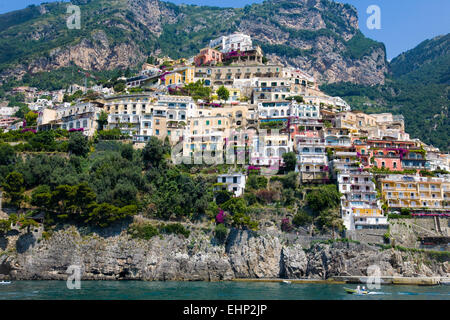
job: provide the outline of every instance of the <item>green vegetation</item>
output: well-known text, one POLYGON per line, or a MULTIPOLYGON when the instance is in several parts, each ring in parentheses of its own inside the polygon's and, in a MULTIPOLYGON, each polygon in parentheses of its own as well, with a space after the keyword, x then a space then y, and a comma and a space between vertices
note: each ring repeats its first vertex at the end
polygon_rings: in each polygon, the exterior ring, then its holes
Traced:
POLYGON ((311 216, 306 213, 305 211, 301 210, 301 211, 297 213, 294 217, 292 221, 293 224, 298 227, 307 225, 308 224, 312 223, 313 220, 311 216))
POLYGON ((88 140, 86 136, 79 132, 74 132, 69 135, 71 136, 70 137, 68 143, 68 148, 69 154, 73 154, 77 156, 81 156, 86 157, 90 149, 88 140))
POLYGON ((19 172, 13 171, 7 175, 5 180, 3 184, 3 188, 6 193, 6 196, 9 200, 12 205, 16 207, 20 207, 21 203, 24 199, 24 191, 25 191, 23 175, 19 172))
POLYGON ((364 36, 361 31, 358 30, 356 34, 346 43, 346 50, 343 55, 355 59, 360 59, 364 56, 370 54, 375 48, 381 48, 384 52, 385 50, 384 44, 375 41, 364 36))
POLYGON ((406 80, 412 82, 426 82, 446 84, 450 84, 449 72, 450 70, 450 55, 449 51, 450 41, 449 43, 450 34, 446 34, 429 40, 425 40, 416 47, 400 55, 391 61, 391 67, 394 77, 406 80))
POLYGON ((246 185, 246 189, 249 190, 255 190, 264 189, 266 188, 268 183, 268 179, 265 177, 264 176, 250 175, 247 180, 246 185))
POLYGON ((261 122, 260 124, 260 128, 263 129, 281 129, 285 128, 286 124, 284 121, 280 120, 275 120, 277 121, 261 122))
POLYGON ((312 191, 307 194, 306 199, 308 206, 314 210, 320 212, 329 209, 336 208, 340 203, 340 195, 335 185, 324 185, 312 190, 312 191))
POLYGON ((215 228, 215 237, 221 245, 222 244, 223 244, 227 238, 228 234, 228 230, 225 226, 224 224, 218 224, 215 228))
POLYGON ((154 237, 163 234, 171 234, 180 235, 186 238, 188 238, 191 232, 180 223, 162 224, 157 227, 152 224, 148 222, 135 222, 128 227, 128 232, 133 238, 145 240, 149 240, 154 237))
POLYGON ((129 226, 128 233, 134 238, 146 240, 150 240, 153 237, 159 235, 159 231, 156 227, 149 223, 135 223, 129 226))
POLYGON ((181 235, 185 237, 186 238, 188 238, 190 234, 190 231, 185 228, 182 224, 178 223, 173 223, 171 224, 163 224, 160 228, 160 232, 164 234, 170 234, 181 235))
POLYGON ((217 94, 220 99, 226 101, 228 100, 230 96, 230 92, 222 85, 222 87, 221 85, 217 91, 217 94))
POLYGON ((283 154, 284 167, 284 172, 288 173, 289 172, 295 171, 296 166, 297 162, 297 158, 295 153, 293 152, 290 152, 283 154))

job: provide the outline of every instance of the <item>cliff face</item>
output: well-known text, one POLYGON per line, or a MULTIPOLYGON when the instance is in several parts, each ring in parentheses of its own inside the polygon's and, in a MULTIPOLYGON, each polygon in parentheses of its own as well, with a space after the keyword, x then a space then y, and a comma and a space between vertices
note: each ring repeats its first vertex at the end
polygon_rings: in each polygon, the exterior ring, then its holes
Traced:
POLYGON ((221 8, 190 6, 178 6, 157 0, 92 0, 71 2, 80 6, 81 14, 81 29, 68 30, 65 23, 68 16, 65 3, 49 3, 0 16, 0 26, 4 27, 0 33, 0 78, 20 77, 29 72, 49 71, 74 64, 86 70, 108 70, 119 68, 134 67, 143 62, 149 54, 161 53, 176 58, 193 56, 213 38, 236 31, 240 31, 250 34, 271 59, 293 66, 300 67, 315 75, 319 80, 328 82, 349 81, 364 84, 383 83, 387 65, 384 46, 363 36, 358 30, 356 10, 352 7, 327 0, 294 0, 268 1, 243 8, 221 8))
MULTIPOLYGON (((266 235, 256 236, 249 232, 233 230, 230 234, 225 245, 217 245, 205 235, 193 235, 188 239, 171 236, 162 239, 155 237, 148 241, 131 239, 125 234, 103 237, 95 236, 81 236, 74 227, 54 233, 50 239, 37 242, 30 233, 15 243, 16 250, 0 255, 0 275, 7 276, 17 280, 34 279, 67 279, 66 269, 71 265, 80 265, 83 279, 111 280, 118 279, 164 280, 203 280, 207 281, 228 280, 235 278, 303 278, 326 279, 334 276, 367 275, 368 266, 377 264, 383 276, 450 276, 450 265, 448 261, 444 262, 426 259, 418 254, 399 252, 392 250, 381 251, 375 247, 352 243, 316 244, 306 251, 298 242, 288 245, 284 244, 280 237, 266 235)), ((5 250, 7 246, 4 238, 0 244, 5 250)), ((13 245, 12 239, 8 239, 9 246, 13 245)))

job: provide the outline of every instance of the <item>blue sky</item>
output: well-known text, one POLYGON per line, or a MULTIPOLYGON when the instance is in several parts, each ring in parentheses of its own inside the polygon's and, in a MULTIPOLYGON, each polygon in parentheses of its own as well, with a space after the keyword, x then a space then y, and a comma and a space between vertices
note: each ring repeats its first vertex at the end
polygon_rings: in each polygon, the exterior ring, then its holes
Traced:
MULTIPOLYGON (((401 53, 414 47, 424 40, 442 34, 446 34, 450 32, 450 20, 448 14, 450 11, 450 0, 335 0, 339 2, 352 4, 357 8, 359 15, 359 23, 361 31, 368 37, 385 43, 389 60, 401 53), (370 5, 376 5, 380 7, 381 11, 381 29, 369 30, 365 24, 369 16, 366 11, 370 5)), ((262 2, 262 0, 173 0, 169 2, 180 4, 181 3, 203 5, 209 5, 225 7, 242 7, 248 4, 262 2)), ((40 4, 43 0, 0 0, 0 13, 2 13, 23 8, 31 4, 40 4)))

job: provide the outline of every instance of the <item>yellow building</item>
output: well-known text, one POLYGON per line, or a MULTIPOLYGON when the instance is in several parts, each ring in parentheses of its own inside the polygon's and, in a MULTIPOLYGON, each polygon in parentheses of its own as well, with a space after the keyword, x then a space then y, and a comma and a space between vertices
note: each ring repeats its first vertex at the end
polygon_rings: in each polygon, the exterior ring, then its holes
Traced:
POLYGON ((207 151, 212 152, 221 152, 223 149, 230 130, 231 121, 228 116, 218 115, 213 116, 205 116, 193 117, 188 120, 189 135, 186 137, 184 147, 184 156, 192 156, 196 153, 207 151))
POLYGON ((184 67, 173 70, 168 74, 167 74, 163 77, 164 81, 165 86, 173 85, 177 85, 188 84, 194 82, 195 71, 195 67, 184 67))
POLYGON ((245 127, 247 124, 247 120, 249 111, 248 106, 244 105, 235 105, 233 106, 228 106, 221 108, 208 108, 198 109, 197 113, 200 116, 226 116, 230 119, 230 123, 233 128, 245 127))
POLYGON ((402 208, 419 209, 423 208, 437 210, 450 209, 450 181, 449 177, 443 178, 396 175, 388 175, 381 179, 381 187, 383 199, 391 209, 398 209, 402 208))

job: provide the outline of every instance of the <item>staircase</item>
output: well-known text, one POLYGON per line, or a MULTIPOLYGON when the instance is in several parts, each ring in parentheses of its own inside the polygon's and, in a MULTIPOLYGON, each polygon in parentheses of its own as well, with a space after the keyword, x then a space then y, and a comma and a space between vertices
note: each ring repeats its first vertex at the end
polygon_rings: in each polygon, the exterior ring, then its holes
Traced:
POLYGON ((435 230, 441 235, 443 234, 442 231, 440 224, 440 221, 438 217, 434 216, 435 230))

